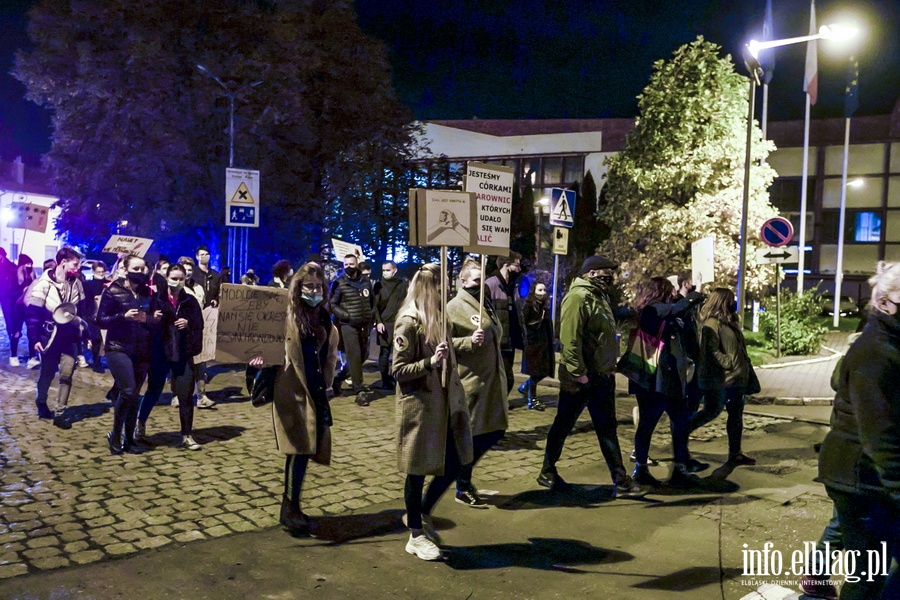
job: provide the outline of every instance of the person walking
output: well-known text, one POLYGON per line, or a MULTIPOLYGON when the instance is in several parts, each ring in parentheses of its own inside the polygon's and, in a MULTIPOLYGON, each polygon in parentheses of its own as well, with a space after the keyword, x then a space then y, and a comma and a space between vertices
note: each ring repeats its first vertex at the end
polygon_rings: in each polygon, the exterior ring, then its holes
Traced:
POLYGON ((528 409, 541 411, 545 410, 545 405, 537 398, 537 384, 546 377, 553 377, 555 373, 554 335, 549 304, 549 296, 545 282, 534 281, 523 305, 522 318, 525 332, 522 373, 529 375, 529 379, 518 389, 526 394, 528 409))
MULTIPOLYGON (((14 307, 12 329, 15 334, 10 339, 10 356, 18 358, 18 347, 21 336, 22 327, 26 321, 25 298, 28 291, 36 279, 32 260, 27 254, 20 254, 18 258, 17 279, 18 294, 14 307)), ((28 361, 25 366, 30 369, 40 365, 40 356, 29 339, 28 348, 28 361)), ((16 366, 11 362, 11 366, 16 366)))
POLYGON ((463 466, 457 479, 456 502, 475 508, 487 508, 472 481, 473 469, 482 456, 502 438, 508 426, 508 391, 500 344, 502 332, 498 318, 488 297, 484 297, 484 311, 480 311, 480 300, 487 290, 482 284, 482 271, 478 262, 468 258, 462 265, 459 275, 460 288, 456 296, 447 303, 447 318, 449 322, 451 340, 458 362, 458 371, 465 393, 466 403, 470 414, 473 449, 473 461, 463 466))
POLYGON ((759 392, 759 384, 752 367, 736 310, 734 293, 728 288, 715 288, 699 312, 700 328, 700 353, 697 373, 698 385, 703 395, 703 408, 690 417, 688 429, 689 433, 715 419, 725 409, 728 415, 726 426, 728 441, 728 459, 726 464, 731 467, 756 464, 756 459, 742 452, 742 436, 745 395, 759 392))
MULTIPOLYGON (((200 245, 195 251, 196 265, 191 274, 195 289, 199 287, 203 290, 202 308, 213 307, 218 307, 221 283, 222 279, 220 274, 209 265, 211 256, 208 246, 200 245)), ((207 365, 204 361, 194 365, 197 394, 197 407, 201 409, 211 409, 217 403, 206 395, 207 373, 207 365)))
POLYGON ((114 281, 102 292, 97 315, 97 323, 107 331, 105 348, 108 367, 114 379, 117 392, 114 402, 113 427, 106 437, 111 454, 140 453, 143 449, 134 439, 140 402, 140 391, 147 377, 151 361, 152 338, 161 324, 162 313, 159 297, 152 292, 146 265, 142 257, 128 256, 123 261, 125 276, 114 281))
POLYGON ((861 335, 850 347, 841 361, 831 427, 820 448, 818 481, 823 483, 836 511, 844 549, 858 556, 880 554, 884 546, 894 562, 853 581, 846 577, 840 593, 841 600, 872 599, 892 600, 900 597, 900 444, 900 263, 878 262, 875 275, 869 280, 872 291, 868 321, 861 335))
POLYGON ((22 333, 14 331, 15 315, 15 304, 19 294, 19 288, 17 278, 17 265, 8 259, 6 249, 0 247, 0 307, 2 311, 10 348, 9 364, 12 368, 20 366, 17 353, 13 348, 18 345, 18 337, 22 333))
POLYGON ((657 487, 662 484, 649 472, 649 451, 653 433, 663 413, 669 415, 674 456, 674 467, 668 483, 674 487, 689 487, 698 483, 691 474, 706 469, 709 465, 691 458, 688 449, 688 422, 690 417, 686 386, 689 378, 687 372, 689 363, 676 319, 681 318, 703 299, 702 295, 694 290, 676 302, 675 288, 667 278, 653 277, 643 288, 637 297, 638 327, 642 334, 660 340, 663 344, 655 374, 644 386, 629 380, 629 392, 636 396, 639 412, 639 420, 635 436, 635 468, 631 477, 641 485, 657 487))
POLYGON ((83 300, 84 292, 78 277, 80 271, 81 255, 70 247, 66 246, 57 251, 54 269, 43 272, 40 278, 29 287, 24 301, 29 343, 41 356, 41 367, 38 381, 36 402, 39 418, 52 418, 54 425, 62 429, 70 429, 71 425, 65 415, 74 375, 81 331, 76 319, 67 323, 58 323, 54 318, 55 311, 63 305, 77 305, 83 300), (57 402, 52 412, 48 408, 47 402, 50 386, 58 369, 59 381, 57 402))
POLYGON ((291 536, 306 536, 311 534, 310 518, 301 510, 301 495, 303 482, 310 459, 320 464, 329 465, 331 458, 331 436, 332 416, 326 394, 334 374, 338 333, 324 304, 325 277, 321 268, 310 262, 299 268, 291 281, 289 289, 289 305, 286 323, 284 366, 267 367, 263 357, 252 358, 249 365, 258 369, 272 368, 275 374, 273 390, 272 413, 276 444, 279 451, 285 455, 284 486, 279 522, 291 536))
MULTIPOLYGON (((191 257, 181 256, 178 262, 184 267, 187 278, 184 290, 196 299, 202 308, 212 305, 207 300, 207 293, 204 287, 194 279, 194 274, 199 271, 191 257)), ((193 363, 194 376, 197 399, 197 407, 203 409, 212 409, 216 403, 206 395, 206 362, 193 363)), ((180 402, 177 395, 173 398, 172 405, 177 408, 180 402)), ((216 294, 220 293, 216 287, 216 294)), ((202 253, 198 249, 198 254, 202 253)))
POLYGON ((440 264, 430 263, 419 268, 413 278, 394 327, 394 356, 392 372, 397 382, 398 450, 398 468, 406 477, 404 496, 406 511, 403 522, 411 531, 404 550, 424 560, 437 560, 440 556, 440 538, 432 521, 432 510, 458 474, 462 465, 473 460, 472 438, 464 389, 455 365, 455 355, 443 329, 440 312, 440 264), (425 476, 433 477, 423 497, 425 476), (447 384, 442 383, 442 371, 446 362, 447 384))
POLYGON ((584 409, 588 408, 601 451, 609 469, 616 497, 633 497, 642 493, 640 486, 630 478, 625 468, 617 435, 617 420, 615 402, 615 373, 618 351, 614 318, 608 295, 618 264, 601 254, 586 258, 561 304, 559 337, 562 348, 559 369, 560 391, 557 412, 548 434, 543 465, 536 483, 552 490, 564 490, 568 485, 559 474, 556 465, 561 455, 565 441, 584 409))
POLYGON ((524 350, 523 335, 518 305, 518 295, 515 283, 521 269, 521 255, 512 251, 509 256, 497 256, 497 269, 491 277, 485 282, 501 330, 500 346, 508 395, 514 384, 515 349, 524 350))
POLYGON ((409 286, 408 280, 398 276, 397 265, 392 261, 385 261, 382 266, 382 279, 374 285, 374 317, 379 353, 378 362, 381 379, 380 388, 384 390, 395 390, 396 382, 392 375, 392 356, 394 324, 400 307, 406 298, 409 286))
POLYGON ((92 367, 95 372, 103 373, 103 369, 101 361, 102 332, 96 321, 97 310, 100 296, 108 283, 106 266, 102 261, 97 261, 92 266, 92 279, 83 283, 85 297, 79 308, 79 313, 85 322, 89 340, 92 357, 92 367))
POLYGON ((356 404, 360 406, 369 406, 371 399, 363 380, 363 364, 368 354, 369 333, 373 317, 373 291, 371 281, 359 271, 357 257, 350 253, 343 258, 344 272, 333 282, 330 293, 330 303, 331 311, 338 320, 343 347, 347 359, 352 387, 351 393, 356 395, 356 404))
POLYGON ((193 438, 192 431, 194 412, 192 397, 195 385, 193 363, 193 358, 202 351, 204 322, 201 308, 196 299, 184 290, 187 277, 183 265, 173 264, 166 270, 166 287, 164 301, 160 303, 162 314, 161 325, 153 334, 151 342, 151 361, 148 377, 147 391, 141 399, 138 412, 138 419, 134 435, 136 442, 147 443, 146 427, 151 411, 161 397, 167 378, 171 375, 175 395, 178 399, 181 440, 180 445, 189 450, 200 450, 201 446, 193 438))

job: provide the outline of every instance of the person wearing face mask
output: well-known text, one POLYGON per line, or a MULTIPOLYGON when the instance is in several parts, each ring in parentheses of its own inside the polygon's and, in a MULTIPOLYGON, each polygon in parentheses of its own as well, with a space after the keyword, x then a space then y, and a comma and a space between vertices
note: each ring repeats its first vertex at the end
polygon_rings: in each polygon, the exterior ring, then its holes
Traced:
MULTIPOLYGON (((18 357, 18 344, 21 338, 21 331, 25 321, 25 298, 28 290, 36 279, 32 260, 28 255, 20 254, 18 259, 17 278, 17 287, 18 291, 13 314, 14 318, 12 329, 17 335, 12 336, 10 340, 10 357, 18 357)), ((28 370, 40 364, 39 356, 32 343, 28 343, 29 358, 27 365, 28 370)), ((15 366, 11 361, 11 366, 15 366)))
POLYGON ((629 391, 636 396, 640 416, 635 438, 633 479, 642 485, 657 487, 662 484, 649 472, 649 451, 653 432, 663 413, 669 414, 674 455, 674 468, 668 484, 674 487, 690 487, 699 481, 692 474, 706 469, 709 465, 691 458, 688 449, 688 424, 690 417, 686 390, 688 364, 678 320, 682 318, 704 298, 695 290, 682 297, 676 294, 673 284, 665 277, 654 277, 644 285, 636 299, 640 331, 647 336, 660 339, 663 343, 656 372, 647 388, 629 380, 629 391))
POLYGON ((92 356, 92 365, 95 372, 103 372, 101 361, 102 336, 100 328, 96 323, 96 315, 99 298, 108 281, 106 275, 106 267, 103 262, 97 261, 92 266, 93 279, 83 282, 85 297, 79 308, 79 313, 85 322, 89 334, 89 339, 92 356))
POLYGON ((360 406, 368 406, 371 399, 369 390, 363 384, 363 364, 368 354, 369 333, 373 317, 374 296, 371 281, 359 271, 357 257, 351 253, 344 257, 344 272, 332 284, 329 303, 332 311, 338 321, 343 347, 347 360, 353 388, 350 393, 356 395, 356 404, 360 406))
POLYGON ((134 438, 139 442, 146 442, 146 425, 152 410, 160 398, 170 372, 175 395, 178 399, 181 439, 180 446, 189 450, 200 450, 201 446, 192 437, 194 409, 192 398, 195 382, 194 377, 193 358, 202 351, 204 322, 202 311, 197 300, 185 291, 186 272, 182 264, 169 265, 166 271, 166 286, 164 299, 160 304, 162 315, 160 327, 153 331, 151 343, 151 361, 146 392, 140 402, 134 438))
POLYGON ((508 387, 501 353, 500 340, 502 332, 496 312, 489 297, 484 298, 484 312, 480 311, 479 301, 485 289, 482 283, 482 273, 479 262, 469 258, 462 265, 459 275, 460 288, 456 296, 448 302, 447 309, 452 345, 457 357, 459 375, 462 382, 471 419, 471 427, 474 461, 462 467, 457 481, 456 502, 475 508, 485 508, 486 504, 472 482, 472 471, 479 459, 503 437, 508 426, 508 387))
POLYGON ((20 367, 14 343, 17 347, 18 337, 14 338, 16 334, 21 335, 14 330, 14 321, 15 303, 19 293, 17 282, 17 266, 7 258, 7 252, 4 248, 0 248, 0 303, 10 343, 10 350, 9 365, 15 367, 20 367))
POLYGON ((289 304, 286 322, 284 366, 267 366, 261 356, 250 360, 250 367, 272 369, 276 372, 272 405, 272 413, 277 449, 285 455, 284 486, 279 522, 290 535, 298 537, 312 535, 312 524, 308 516, 301 510, 301 492, 309 460, 325 465, 330 464, 332 416, 326 394, 327 388, 331 386, 337 357, 338 333, 323 302, 325 278, 321 268, 312 263, 306 263, 298 269, 291 281, 289 289, 289 304))
POLYGON ((854 582, 847 578, 841 588, 841 598, 878 598, 886 600, 900 598, 900 486, 900 263, 878 262, 875 275, 868 281, 872 291, 868 321, 858 339, 852 344, 840 363, 830 429, 819 450, 819 469, 817 481, 823 483, 837 513, 844 549, 857 555, 880 553, 884 543, 894 562, 886 576, 878 569, 854 582))
POLYGON ((392 375, 392 356, 394 324, 397 314, 407 295, 409 284, 408 280, 398 276, 397 265, 392 261, 385 261, 382 266, 382 279, 374 285, 375 300, 374 305, 374 317, 379 351, 378 364, 382 379, 380 387, 385 390, 395 390, 396 382, 392 375))
POLYGON ((276 262, 272 268, 272 279, 267 286, 282 289, 287 289, 293 274, 293 270, 290 261, 283 259, 276 262))
MULTIPOLYGON (((205 288, 193 278, 199 270, 196 266, 193 258, 186 256, 181 256, 178 262, 184 267, 186 274, 185 291, 196 299, 202 308, 210 305, 207 301, 205 288)), ((197 400, 197 407, 203 409, 211 409, 216 403, 206 395, 206 362, 193 363, 197 400)), ((180 401, 176 395, 172 402, 172 407, 178 407, 180 401)))
POLYGON ((615 370, 619 352, 615 321, 609 298, 609 292, 618 264, 605 256, 595 255, 585 259, 561 304, 559 337, 562 348, 559 369, 560 391, 556 416, 548 434, 542 470, 537 479, 537 483, 552 490, 564 490, 568 486, 559 474, 556 465, 561 455, 565 441, 584 409, 588 408, 597 438, 612 479, 615 497, 634 497, 644 492, 632 481, 625 468, 617 435, 617 419, 615 401, 615 370))
POLYGON ((518 304, 518 294, 515 282, 521 270, 521 255, 515 252, 510 252, 510 256, 500 256, 496 259, 497 269, 494 273, 485 283, 489 291, 489 296, 497 316, 501 330, 500 346, 507 386, 507 395, 511 390, 514 384, 515 349, 524 349, 524 343, 518 304))
POLYGON ((555 361, 553 325, 550 316, 549 297, 546 284, 535 280, 524 303, 522 314, 525 332, 525 349, 523 353, 523 365, 522 372, 530 376, 524 387, 529 410, 545 411, 545 405, 536 397, 537 384, 546 377, 552 377, 555 373, 555 361))
POLYGON ((29 288, 24 301, 29 343, 41 356, 41 370, 37 385, 37 405, 39 418, 52 419, 55 426, 68 430, 72 425, 64 418, 76 365, 76 359, 81 332, 77 320, 64 324, 55 323, 53 313, 61 304, 68 303, 78 305, 84 297, 83 287, 77 276, 80 271, 81 255, 70 247, 63 247, 57 252, 56 259, 57 266, 52 270, 47 270, 29 288), (59 388, 57 404, 51 413, 47 403, 49 388, 59 369, 59 388))
POLYGON ((121 454, 125 452, 140 453, 142 449, 134 438, 140 402, 140 392, 150 368, 153 336, 158 335, 163 315, 159 296, 153 294, 146 264, 142 257, 128 256, 123 261, 125 276, 114 280, 102 293, 97 315, 97 323, 108 331, 105 346, 107 362, 118 392, 113 401, 114 407, 113 428, 106 437, 111 454, 121 454))
POLYGON ((159 255, 156 263, 155 264, 151 281, 151 287, 158 296, 165 297, 167 293, 167 279, 166 274, 171 263, 170 259, 164 255, 159 255))

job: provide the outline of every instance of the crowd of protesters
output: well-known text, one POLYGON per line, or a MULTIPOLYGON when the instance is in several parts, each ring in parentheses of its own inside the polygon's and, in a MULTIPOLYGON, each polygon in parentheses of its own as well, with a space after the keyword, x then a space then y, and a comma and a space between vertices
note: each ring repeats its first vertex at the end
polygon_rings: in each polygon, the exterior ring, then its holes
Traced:
MULTIPOLYGON (((287 290, 289 301, 284 366, 272 367, 259 356, 248 364, 248 387, 261 378, 269 380, 276 442, 285 459, 281 523, 292 535, 309 535, 312 523, 301 509, 301 490, 309 460, 328 465, 331 453, 329 393, 339 396, 343 383, 358 406, 368 406, 374 397, 362 378, 373 332, 375 336, 380 389, 395 392, 398 418, 398 469, 406 475, 404 523, 411 529, 406 551, 427 561, 440 557, 440 539, 432 519, 432 508, 455 480, 457 503, 484 509, 490 490, 478 490, 472 472, 481 457, 502 439, 507 429, 516 350, 523 350, 521 372, 529 377, 519 389, 529 410, 546 410, 536 387, 558 369, 559 393, 537 483, 559 493, 570 487, 556 468, 566 440, 583 410, 587 407, 617 497, 641 496, 664 485, 685 489, 700 484, 697 474, 710 466, 690 456, 689 433, 727 412, 728 469, 757 463, 741 446, 745 396, 759 392, 731 289, 709 286, 702 295, 686 271, 673 282, 658 276, 643 282, 630 308, 614 307, 609 298, 619 265, 599 254, 585 260, 561 301, 558 333, 550 317, 548 283, 534 278, 523 301, 516 283, 522 260, 517 254, 497 259, 497 270, 487 279, 478 260, 465 259, 458 272, 458 290, 441 315, 441 268, 433 263, 418 268, 411 282, 401 276, 394 261, 383 262, 378 282, 371 279, 371 267, 354 255, 343 256, 343 269, 330 280, 320 263, 309 262, 296 269, 285 259, 272 266, 270 286, 287 290), (625 468, 617 430, 615 372, 625 374, 638 404, 631 473, 625 468), (663 412, 669 416, 674 462, 666 485, 651 473, 650 442, 663 412), (617 332, 631 327, 624 356, 617 332)), ((108 367, 116 384, 110 392, 115 414, 107 442, 111 453, 142 452, 150 414, 169 380, 179 409, 181 446, 192 451, 201 448, 192 435, 194 405, 207 409, 215 404, 205 393, 206 364, 195 360, 203 348, 204 307, 217 307, 222 277, 211 267, 208 247, 173 262, 160 256, 152 270, 141 256, 121 256, 109 278, 104 263, 92 263, 92 279, 83 282, 80 254, 64 246, 36 279, 32 259, 22 254, 15 265, 0 248, 0 300, 9 339, 11 367, 21 367, 18 354, 22 325, 27 325, 28 368, 40 367, 36 396, 37 416, 67 430, 67 406, 76 367, 89 366, 84 357, 89 350, 95 371, 108 367), (58 393, 51 403, 49 388, 58 372, 58 393)), ((880 264, 873 285, 872 313, 861 336, 837 371, 834 427, 822 447, 820 476, 836 506, 832 529, 840 530, 845 548, 870 549, 886 538, 896 554, 900 409, 896 374, 900 368, 900 335, 895 331, 900 297, 900 265, 880 264)), ((880 589, 896 595, 896 577, 866 583, 863 598, 880 589)), ((240 276, 244 285, 260 285, 254 270, 240 276)))

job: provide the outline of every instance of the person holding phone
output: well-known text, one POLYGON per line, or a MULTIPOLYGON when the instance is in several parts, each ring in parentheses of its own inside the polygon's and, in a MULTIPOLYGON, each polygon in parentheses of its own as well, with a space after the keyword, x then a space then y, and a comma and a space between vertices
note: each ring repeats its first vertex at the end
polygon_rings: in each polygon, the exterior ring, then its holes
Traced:
POLYGON ((113 398, 114 410, 114 421, 112 430, 107 437, 111 454, 121 454, 125 452, 138 453, 143 450, 135 443, 134 434, 140 402, 140 391, 147 377, 151 360, 151 341, 155 330, 159 328, 163 314, 158 296, 153 294, 146 264, 142 257, 128 256, 122 261, 125 275, 112 282, 102 293, 97 314, 97 322, 100 327, 107 330, 105 348, 108 365, 119 393, 113 398))

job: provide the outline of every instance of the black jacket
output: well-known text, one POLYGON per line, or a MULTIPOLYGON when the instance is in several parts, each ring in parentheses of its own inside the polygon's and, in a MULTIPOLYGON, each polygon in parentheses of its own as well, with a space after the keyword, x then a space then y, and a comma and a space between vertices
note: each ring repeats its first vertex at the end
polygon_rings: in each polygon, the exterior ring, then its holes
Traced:
POLYGON ((19 297, 18 274, 16 264, 7 259, 0 264, 0 297, 7 298, 14 300, 19 297))
POLYGON ((97 299, 102 293, 108 282, 107 280, 101 280, 93 279, 88 281, 83 282, 84 295, 84 299, 79 306, 79 315, 82 317, 92 321, 95 319, 97 311, 97 299))
POLYGON ((208 306, 214 301, 218 302, 219 298, 221 282, 221 277, 218 271, 210 268, 208 272, 204 272, 198 265, 193 268, 192 277, 193 281, 201 286, 204 290, 204 307, 208 306))
POLYGON ((503 278, 502 274, 499 270, 486 280, 485 284, 489 290, 491 299, 502 329, 501 342, 501 350, 524 349, 524 342, 517 300, 516 286, 503 278))
POLYGON ((523 355, 522 372, 535 378, 552 377, 555 373, 555 360, 553 326, 547 301, 541 301, 531 295, 524 303, 522 314, 525 332, 525 347, 523 355))
POLYGON ((182 289, 178 293, 175 307, 168 299, 168 292, 160 304, 163 312, 163 338, 167 357, 170 362, 177 362, 189 359, 201 353, 203 348, 204 320, 202 310, 197 299, 182 289), (188 323, 187 327, 179 330, 175 327, 174 322, 181 318, 187 319, 188 323))
POLYGON ((136 357, 149 358, 151 354, 151 337, 160 333, 161 321, 153 316, 156 311, 163 310, 159 297, 153 294, 149 286, 144 286, 139 292, 137 296, 124 286, 124 279, 120 278, 111 283, 102 293, 96 321, 102 329, 107 329, 105 348, 107 352, 122 352, 136 357), (139 309, 148 315, 145 323, 125 319, 124 314, 131 309, 139 309))
POLYGON ((371 282, 369 278, 361 274, 354 280, 349 279, 346 274, 342 274, 333 282, 330 294, 330 306, 332 314, 337 318, 339 323, 356 326, 362 326, 371 325, 373 317, 374 296, 371 282))
POLYGON ((827 486, 846 492, 867 494, 887 492, 900 510, 900 322, 896 317, 872 310, 867 324, 859 339, 851 346, 841 363, 832 417, 832 428, 825 438, 819 454, 819 480, 827 486))
POLYGON ((376 324, 385 324, 385 333, 377 335, 379 345, 383 347, 392 347, 394 326, 399 310, 407 294, 409 283, 406 279, 396 277, 392 279, 377 282, 374 287, 375 300, 374 305, 374 319, 376 324))

